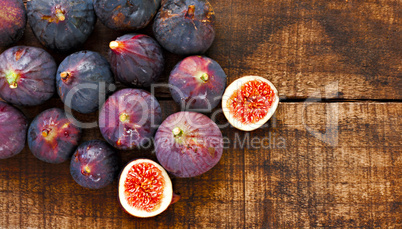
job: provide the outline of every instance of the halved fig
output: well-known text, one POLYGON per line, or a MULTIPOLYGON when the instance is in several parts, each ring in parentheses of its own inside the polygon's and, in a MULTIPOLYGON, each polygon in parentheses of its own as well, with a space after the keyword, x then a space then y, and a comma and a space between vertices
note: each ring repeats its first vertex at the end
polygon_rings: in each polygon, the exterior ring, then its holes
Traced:
POLYGON ((278 105, 279 101, 278 92, 274 85, 268 80, 259 76, 245 76, 238 79, 231 83, 226 89, 222 99, 222 108, 225 116, 231 125, 238 129, 245 131, 251 131, 257 129, 267 122, 273 115, 278 105))
POLYGON ((173 192, 172 183, 169 176, 162 166, 151 160, 147 159, 136 159, 127 164, 125 168, 122 170, 119 181, 118 192, 120 202, 125 211, 134 216, 143 218, 156 216, 166 210, 170 204, 175 202, 177 199, 173 192))

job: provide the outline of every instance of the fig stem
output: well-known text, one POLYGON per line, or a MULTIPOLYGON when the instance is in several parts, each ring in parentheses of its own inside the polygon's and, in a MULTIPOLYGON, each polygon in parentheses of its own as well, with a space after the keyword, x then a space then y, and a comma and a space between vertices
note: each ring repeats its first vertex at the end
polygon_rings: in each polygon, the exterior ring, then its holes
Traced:
POLYGON ((170 204, 174 204, 174 203, 178 202, 181 196, 177 194, 173 193, 172 200, 170 204))
POLYGON ((207 82, 209 78, 209 75, 207 73, 203 73, 200 78, 202 81, 207 82))
POLYGON ((183 133, 183 132, 179 127, 175 127, 172 131, 172 132, 175 138, 176 137, 181 137, 183 133))
POLYGON ((119 46, 119 42, 115 41, 111 41, 109 45, 110 49, 114 50, 119 46))
POLYGON ((49 135, 49 131, 47 130, 43 130, 42 132, 42 136, 45 137, 47 137, 49 135))
POLYGON ((59 21, 64 21, 65 20, 65 16, 62 11, 61 9, 56 9, 56 17, 57 17, 59 21))
POLYGON ((82 166, 81 173, 86 176, 90 174, 91 172, 91 171, 88 165, 85 165, 83 168, 82 166))
POLYGON ((10 88, 13 89, 17 88, 18 84, 17 83, 19 76, 15 71, 8 71, 10 72, 6 73, 6 79, 8 83, 10 88))
POLYGON ((126 113, 122 113, 119 117, 119 119, 121 122, 125 122, 128 118, 128 115, 126 113))
POLYGON ((64 80, 70 76, 70 73, 66 72, 64 72, 60 73, 61 80, 62 79, 64 80))
POLYGON ((188 10, 185 16, 186 17, 192 19, 194 18, 195 10, 195 5, 189 5, 188 10))

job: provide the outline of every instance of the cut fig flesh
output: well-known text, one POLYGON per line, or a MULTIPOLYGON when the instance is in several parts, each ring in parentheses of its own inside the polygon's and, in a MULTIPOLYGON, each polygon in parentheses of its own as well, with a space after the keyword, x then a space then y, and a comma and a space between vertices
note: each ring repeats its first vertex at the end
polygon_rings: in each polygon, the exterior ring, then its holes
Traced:
POLYGON ((129 163, 122 171, 119 182, 119 197, 122 207, 130 214, 134 216, 143 218, 155 216, 166 210, 171 203, 173 198, 173 192, 171 180, 167 173, 162 166, 151 160, 147 159, 138 159, 129 163))
POLYGON ((276 110, 279 102, 278 92, 274 85, 268 80, 259 76, 245 76, 238 79, 231 83, 225 90, 222 100, 222 108, 225 116, 231 125, 238 129, 245 131, 251 131, 259 128, 269 120, 276 110))

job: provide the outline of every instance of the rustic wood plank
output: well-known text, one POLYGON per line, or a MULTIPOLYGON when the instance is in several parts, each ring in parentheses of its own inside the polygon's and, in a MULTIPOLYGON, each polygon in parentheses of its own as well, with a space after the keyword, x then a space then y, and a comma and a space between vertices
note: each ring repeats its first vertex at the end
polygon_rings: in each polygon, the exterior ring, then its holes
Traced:
POLYGON ((402 168, 401 157, 402 153, 401 122, 402 107, 401 103, 313 103, 309 104, 293 103, 282 104, 276 114, 277 119, 273 126, 250 133, 238 133, 240 140, 249 136, 250 142, 254 138, 271 140, 272 145, 264 144, 268 149, 255 149, 251 144, 245 154, 245 183, 246 223, 247 227, 263 228, 330 227, 343 228, 362 227, 397 228, 401 227, 401 203, 402 199, 401 182, 402 168), (314 131, 320 131, 324 133, 334 133, 331 137, 338 141, 321 141, 305 129, 307 125, 314 131), (331 110, 338 114, 328 119, 327 115, 332 113, 331 110))
MULTIPOLYGON (((251 4, 247 1, 231 0, 229 1, 211 1, 216 12, 216 39, 210 50, 205 54, 219 62, 229 77, 228 84, 243 75, 261 75, 272 81, 277 87, 283 99, 302 99, 316 96, 315 92, 328 85, 338 83, 336 94, 326 95, 322 98, 352 99, 402 100, 402 77, 401 73, 402 63, 402 13, 401 0, 368 1, 299 1, 258 1, 251 4)), ((95 30, 82 48, 98 52, 107 58, 109 42, 124 34, 107 28, 98 21, 95 30)), ((165 52, 167 62, 165 70, 159 81, 166 83, 171 69, 184 57, 165 52)), ((16 44, 42 47, 28 26, 22 40, 16 44)), ((167 88, 158 88, 156 95, 161 98, 171 98, 167 88)), ((48 50, 59 63, 65 58, 66 54, 58 54, 48 50)), ((153 36, 151 25, 137 32, 153 36)), ((1 53, 6 48, 0 48, 1 53)))
MULTIPOLYGON (((281 103, 276 114, 268 126, 251 133, 237 131, 229 126, 223 129, 224 137, 230 140, 219 164, 204 175, 188 179, 173 178, 174 190, 182 195, 182 200, 157 217, 150 219, 137 219, 126 214, 119 205, 117 198, 117 181, 102 190, 90 190, 82 188, 74 182, 69 173, 69 162, 53 165, 38 161, 26 147, 22 153, 12 158, 0 161, 0 227, 8 228, 25 227, 58 227, 73 228, 94 227, 186 228, 190 226, 200 228, 244 228, 315 227, 400 227, 402 218, 400 214, 402 197, 400 178, 402 174, 401 153, 402 146, 401 131, 401 118, 402 107, 400 103, 312 103, 306 105, 302 103, 281 103), (338 109, 338 144, 333 146, 316 138, 306 130, 306 125, 317 131, 327 131, 327 106, 338 109), (257 149, 257 146, 271 147, 271 149, 257 149), (258 143, 259 138, 264 143, 258 143)), ((143 157, 156 159, 150 150, 119 151, 123 164, 134 158, 143 157)), ((165 116, 180 110, 172 101, 161 101, 165 116)), ((99 129, 85 130, 84 140, 101 138, 99 129)), ((23 108, 24 113, 30 118, 35 117, 35 108, 23 108)), ((217 123, 225 127, 223 114, 217 114, 217 123)), ((91 114, 86 120, 96 120, 96 114, 91 114)), ((336 118, 328 121, 335 124, 336 118)))

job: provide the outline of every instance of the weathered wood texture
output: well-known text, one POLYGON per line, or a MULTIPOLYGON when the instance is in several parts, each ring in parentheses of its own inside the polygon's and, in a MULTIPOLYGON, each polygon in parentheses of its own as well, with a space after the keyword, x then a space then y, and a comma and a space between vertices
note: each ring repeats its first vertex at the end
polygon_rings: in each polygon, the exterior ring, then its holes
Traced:
MULTIPOLYGON (((151 219, 140 219, 131 217, 122 210, 117 199, 117 182, 101 190, 93 191, 79 187, 69 175, 69 162, 58 165, 47 164, 36 159, 27 149, 13 158, 0 161, 0 228, 34 227, 99 228, 133 227, 140 228, 186 228, 190 226, 200 228, 249 228, 340 227, 365 227, 398 228, 402 226, 401 210, 402 193, 401 189, 402 163, 401 113, 402 107, 400 103, 281 103, 275 116, 266 127, 250 133, 235 131, 230 126, 223 129, 224 137, 231 140, 225 144, 227 149, 218 165, 204 175, 189 179, 173 179, 175 191, 181 193, 182 199, 160 215, 151 219), (321 140, 313 136, 315 130, 330 134, 333 141, 321 140)), ((150 150, 120 152, 123 164, 132 158, 145 157, 155 159, 150 150)), ((85 131, 84 141, 102 137, 96 128, 85 131)), ((172 102, 161 102, 166 116, 176 111, 172 102)), ((224 125, 224 119, 221 113, 217 118, 217 123, 224 125)), ((25 114, 36 113, 35 109, 25 109, 25 114)), ((96 119, 95 114, 86 120, 96 119)))
MULTIPOLYGON (((243 75, 261 75, 272 81, 278 88, 282 98, 297 99, 317 96, 315 92, 330 84, 338 83, 337 93, 324 96, 324 98, 339 99, 376 99, 381 100, 402 99, 402 8, 400 0, 367 1, 358 0, 318 1, 285 0, 281 1, 255 1, 230 0, 226 1, 211 1, 216 13, 216 38, 212 47, 206 54, 217 61, 229 76, 228 84, 243 75)), ((107 57, 109 42, 123 34, 106 28, 98 21, 95 31, 82 48, 96 51, 107 57)), ((170 71, 182 57, 166 52, 167 65, 160 82, 167 82, 170 71)), ((17 45, 28 45, 41 47, 28 25, 25 36, 17 45)), ((170 92, 165 88, 158 88, 157 97, 170 98, 170 92)), ((50 52, 56 59, 60 63, 67 55, 50 52)), ((138 32, 153 36, 151 25, 138 32)), ((5 49, 0 47, 1 52, 5 49)))
MULTIPOLYGON (((224 116, 218 111, 215 121, 222 126, 227 148, 217 166, 203 176, 187 179, 172 178, 175 191, 181 193, 182 199, 159 216, 149 219, 132 218, 122 210, 117 199, 117 181, 102 190, 88 190, 77 185, 70 176, 68 162, 57 165, 47 164, 36 159, 26 147, 22 153, 12 158, 0 161, 0 228, 291 228, 302 227, 373 228, 402 228, 402 141, 401 137, 402 95, 402 19, 401 0, 365 1, 357 0, 335 1, 244 1, 240 0, 212 1, 217 19, 217 38, 207 54, 221 64, 228 76, 228 83, 244 75, 252 74, 261 75, 269 79, 277 86, 283 101, 295 99, 302 102, 281 102, 277 112, 266 127, 247 133, 238 131, 227 125, 224 116), (345 100, 381 100, 390 102, 341 102, 345 100), (339 102, 319 102, 317 98, 334 99, 339 102)), ((97 51, 107 57, 108 42, 123 34, 109 30, 98 22, 95 31, 82 48, 97 51)), ((160 89, 156 94, 162 104, 164 118, 180 109, 172 102, 168 91, 160 89)), ((56 96, 42 106, 22 109, 31 121, 43 109, 64 106, 56 96)), ((150 149, 119 152, 123 164, 134 158, 143 157, 155 159, 150 149)), ((166 82, 171 69, 182 57, 166 52, 167 66, 160 82, 166 82)), ((29 27, 19 45, 40 46, 29 27)), ((85 130, 82 141, 102 138, 97 128, 85 130)), ((97 121, 97 113, 76 116, 84 121, 97 121)), ((59 63, 67 56, 50 52, 59 63)), ((139 32, 152 35, 151 26, 139 32)))

